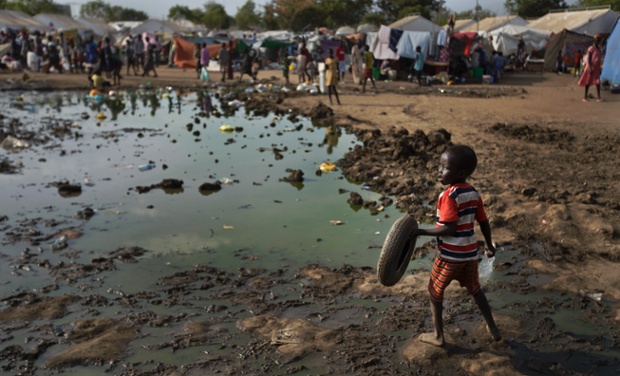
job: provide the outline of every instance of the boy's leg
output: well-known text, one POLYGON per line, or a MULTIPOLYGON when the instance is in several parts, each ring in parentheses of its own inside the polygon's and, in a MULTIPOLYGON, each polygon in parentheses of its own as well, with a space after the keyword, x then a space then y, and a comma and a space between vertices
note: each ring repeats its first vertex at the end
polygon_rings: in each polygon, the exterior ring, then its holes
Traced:
POLYGON ((475 294, 473 295, 474 299, 480 310, 486 322, 488 331, 491 335, 495 341, 500 341, 502 337, 497 327, 493 318, 491 309, 487 299, 481 289, 475 294))
POLYGON ((339 105, 341 104, 339 98, 336 87, 337 86, 333 86, 333 90, 338 104, 339 105))
POLYGON ((330 103, 331 104, 333 104, 332 99, 332 87, 330 84, 328 87, 328 95, 330 103))
POLYGON ((445 344, 443 329, 443 325, 442 314, 443 306, 442 302, 436 302, 432 299, 430 299, 430 306, 434 328, 434 333, 424 333, 420 335, 420 341, 436 346, 441 347, 445 344))

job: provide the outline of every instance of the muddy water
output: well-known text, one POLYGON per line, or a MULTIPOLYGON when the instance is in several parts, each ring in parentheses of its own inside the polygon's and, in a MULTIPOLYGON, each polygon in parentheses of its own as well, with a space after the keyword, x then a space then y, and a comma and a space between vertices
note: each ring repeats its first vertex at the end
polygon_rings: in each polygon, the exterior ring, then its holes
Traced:
MULTIPOLYGON (((41 368, 75 343, 69 339, 79 319, 111 318, 130 323, 138 333, 125 350, 128 355, 121 363, 86 359, 63 371, 68 374, 100 375, 108 369, 120 374, 152 370, 162 365, 194 367, 202 373, 313 374, 361 374, 368 366, 391 370, 396 374, 409 372, 398 350, 416 333, 428 328, 426 292, 422 291, 404 296, 381 293, 361 294, 345 279, 360 280, 371 274, 380 246, 392 222, 400 213, 390 205, 374 217, 367 209, 347 204, 349 190, 360 193, 366 200, 379 200, 379 195, 362 189, 363 182, 349 182, 338 172, 315 174, 320 163, 337 160, 358 142, 344 131, 313 127, 308 120, 291 122, 285 117, 253 117, 241 109, 228 114, 211 92, 211 116, 198 116, 205 111, 204 92, 180 97, 171 91, 125 95, 125 100, 97 106, 75 93, 44 95, 26 93, 17 101, 15 95, 0 98, 3 116, 21 119, 22 127, 49 138, 27 149, 6 154, 17 168, 16 174, 0 174, 3 191, 2 252, 0 298, 32 291, 40 297, 79 296, 63 315, 34 320, 28 325, 4 323, 0 347, 20 346, 31 351, 39 340, 54 342, 33 361, 3 361, 3 369, 15 373, 27 365, 41 368), (267 339, 252 331, 239 331, 240 321, 271 314, 285 320, 302 320, 339 334, 340 349, 319 343, 316 350, 281 359, 267 339), (40 261, 47 260, 52 266, 85 264, 127 245, 142 247, 146 252, 130 262, 115 261, 109 270, 53 278, 40 261), (139 193, 135 187, 156 184, 165 179, 182 179, 182 189, 139 193), (67 240, 67 248, 52 250, 52 241, 69 228, 84 234, 67 240), (82 185, 80 194, 61 195, 53 183, 61 181, 82 185), (226 181, 220 191, 205 195, 198 190, 201 184, 226 181), (280 181, 289 175, 288 169, 303 170, 303 183, 280 181), (87 207, 95 210, 90 219, 77 219, 76 214, 87 207), (334 273, 332 284, 312 279, 314 274, 326 279, 334 273), (219 132, 223 124, 238 128, 232 133, 219 132), (323 266, 312 273, 302 270, 309 264, 323 266), (151 162, 156 168, 140 172, 139 166, 151 162), (365 361, 375 352, 382 360, 365 361), (95 118, 100 113, 107 115, 105 121, 95 118), (24 241, 12 241, 21 233, 24 241)), ((538 290, 553 277, 530 273, 519 250, 503 246, 497 257, 497 267, 485 289, 498 317, 527 317, 510 340, 508 354, 518 370, 549 372, 555 363, 572 372, 588 372, 593 363, 607 361, 596 369, 602 373, 614 368, 620 355, 605 330, 610 302, 538 290), (566 337, 575 345, 601 338, 601 346, 565 355, 566 337)), ((460 295, 446 302, 446 312, 456 318, 449 325, 474 333, 479 320, 472 302, 460 295)), ((409 266, 412 274, 426 273, 432 260, 427 256, 409 266)), ((447 375, 456 369, 444 368, 447 375)))

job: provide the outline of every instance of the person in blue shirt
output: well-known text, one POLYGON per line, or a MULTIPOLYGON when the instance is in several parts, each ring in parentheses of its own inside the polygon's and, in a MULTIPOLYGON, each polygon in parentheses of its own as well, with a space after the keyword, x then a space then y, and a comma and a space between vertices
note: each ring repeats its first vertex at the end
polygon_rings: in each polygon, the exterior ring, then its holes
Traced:
POLYGON ((98 61, 99 54, 98 47, 94 40, 94 36, 91 36, 86 44, 86 61, 89 65, 88 73, 88 77, 91 76, 98 61))
POLYGON ((416 58, 413 67, 414 73, 419 85, 422 86, 422 81, 421 79, 422 75, 422 71, 423 71, 426 58, 423 52, 422 51, 421 46, 417 46, 416 49, 416 58))

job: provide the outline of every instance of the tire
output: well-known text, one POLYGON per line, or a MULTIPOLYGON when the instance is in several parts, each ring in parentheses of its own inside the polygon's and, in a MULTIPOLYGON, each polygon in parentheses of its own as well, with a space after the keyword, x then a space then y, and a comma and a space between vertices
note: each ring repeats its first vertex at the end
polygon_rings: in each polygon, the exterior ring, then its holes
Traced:
POLYGON ((406 270, 408 266, 414 250, 417 238, 410 238, 411 232, 418 228, 417 221, 412 217, 407 215, 396 220, 386 237, 377 265, 377 274, 379 282, 385 286, 392 286, 399 282, 406 270))

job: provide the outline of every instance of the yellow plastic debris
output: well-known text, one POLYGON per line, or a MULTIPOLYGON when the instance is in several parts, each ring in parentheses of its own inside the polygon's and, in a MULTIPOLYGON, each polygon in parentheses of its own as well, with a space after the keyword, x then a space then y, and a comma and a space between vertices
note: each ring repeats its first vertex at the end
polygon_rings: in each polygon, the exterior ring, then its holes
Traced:
POLYGON ((102 120, 106 118, 106 115, 100 112, 101 113, 98 113, 96 117, 98 120, 102 120))
POLYGON ((332 172, 336 167, 336 165, 331 162, 323 162, 319 167, 319 169, 323 172, 332 172))
POLYGON ((226 230, 231 230, 235 228, 234 226, 228 225, 223 225, 223 228, 226 230))
POLYGON ((218 129, 223 133, 232 133, 234 131, 234 127, 231 125, 223 125, 218 129))

